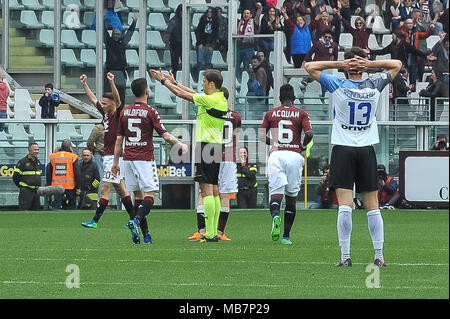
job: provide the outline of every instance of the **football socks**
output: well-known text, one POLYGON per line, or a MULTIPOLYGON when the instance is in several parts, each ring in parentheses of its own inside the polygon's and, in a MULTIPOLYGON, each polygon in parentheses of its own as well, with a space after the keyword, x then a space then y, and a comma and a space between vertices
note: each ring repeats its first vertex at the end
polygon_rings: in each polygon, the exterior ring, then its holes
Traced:
POLYGON ((272 217, 272 218, 280 214, 281 208, 282 195, 272 195, 270 201, 270 213, 272 217))
POLYGON ((230 209, 229 207, 222 207, 220 212, 218 228, 218 232, 223 234, 226 226, 229 215, 230 209))
POLYGON ((220 213, 221 209, 221 205, 220 196, 214 196, 215 207, 214 214, 214 226, 215 234, 213 235, 217 235, 218 226, 220 213))
POLYGON ((125 207, 127 212, 129 215, 130 219, 133 219, 135 214, 134 211, 133 202, 132 204, 131 196, 129 195, 122 198, 121 197, 121 201, 125 207))
POLYGON ((284 215, 284 230, 283 237, 288 238, 290 237, 290 231, 294 222, 296 214, 296 206, 291 204, 286 204, 284 215))
POLYGON ((139 222, 142 222, 149 213, 151 208, 152 208, 154 203, 154 199, 152 197, 148 196, 146 196, 142 202, 142 204, 140 205, 135 218, 139 220, 139 222))
POLYGON ((375 258, 379 258, 380 260, 384 260, 382 251, 384 242, 384 225, 382 217, 379 209, 375 209, 377 210, 372 210, 367 212, 368 224, 370 235, 372 239, 373 245, 375 252, 375 258))
POLYGON ((215 226, 215 201, 214 196, 210 195, 211 196, 207 196, 203 197, 204 210, 206 226, 206 231, 205 236, 210 239, 216 236, 217 230, 215 226))
POLYGON ((339 245, 341 249, 341 260, 345 260, 350 257, 350 243, 352 228, 352 208, 346 205, 340 205, 338 214, 337 223, 338 237, 339 241, 339 245))
MULTIPOLYGON (((140 227, 143 234, 146 234, 148 231, 148 227, 147 218, 144 218, 140 223, 140 227)), ((140 205, 142 204, 143 200, 139 199, 136 199, 134 205, 134 214, 133 219, 135 215, 136 216, 138 210, 140 205)))
POLYGON ((100 198, 97 204, 97 208, 94 216, 93 219, 97 224, 99 220, 103 214, 108 204, 109 200, 102 198, 100 198))
POLYGON ((205 218, 204 209, 204 205, 198 205, 197 208, 197 218, 198 232, 205 232, 206 225, 205 224, 205 218))

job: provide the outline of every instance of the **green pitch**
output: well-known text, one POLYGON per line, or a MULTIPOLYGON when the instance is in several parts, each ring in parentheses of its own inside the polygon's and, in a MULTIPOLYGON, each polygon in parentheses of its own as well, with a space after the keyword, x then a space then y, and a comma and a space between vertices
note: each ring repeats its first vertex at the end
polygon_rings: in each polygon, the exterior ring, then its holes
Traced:
POLYGON ((384 253, 388 267, 379 269, 379 288, 367 288, 366 281, 375 284, 374 272, 366 272, 366 267, 373 262, 373 251, 364 211, 353 212, 352 268, 333 268, 340 256, 336 226, 337 212, 329 210, 299 210, 291 233, 293 245, 287 246, 272 241, 270 236, 271 220, 268 210, 232 210, 226 231, 232 242, 206 243, 191 243, 186 240, 196 229, 196 217, 193 211, 177 211, 153 210, 148 218, 153 241, 152 245, 132 244, 129 230, 121 227, 128 221, 126 212, 106 211, 96 230, 84 228, 79 224, 93 217, 91 211, 27 212, 0 212, 0 298, 256 298, 449 298, 449 211, 413 210, 384 211, 385 231, 385 246, 384 253), (80 288, 67 288, 66 283, 75 283, 71 279, 77 272, 68 265, 75 265, 79 271, 80 288))

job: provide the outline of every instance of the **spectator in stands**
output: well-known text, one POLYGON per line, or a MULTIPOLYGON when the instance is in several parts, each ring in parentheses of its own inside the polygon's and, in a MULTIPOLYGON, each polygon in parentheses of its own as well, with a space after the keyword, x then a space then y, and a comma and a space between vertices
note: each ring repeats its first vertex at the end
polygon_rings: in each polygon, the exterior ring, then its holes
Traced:
POLYGON ((448 151, 449 149, 449 144, 447 141, 447 137, 443 134, 439 134, 437 137, 435 142, 431 150, 435 150, 448 151))
MULTIPOLYGON (((275 7, 269 7, 261 20, 260 30, 259 34, 274 34, 275 31, 282 31, 283 28, 280 22, 280 14, 275 7)), ((273 38, 259 38, 259 45, 262 51, 264 52, 265 56, 269 56, 269 53, 274 50, 274 42, 273 38)))
POLYGON ((318 39, 322 38, 326 31, 333 36, 334 34, 334 40, 337 44, 339 40, 340 28, 340 19, 337 17, 333 17, 330 22, 328 11, 324 11, 317 15, 314 20, 312 20, 309 26, 311 32, 315 31, 315 36, 313 36, 314 39, 318 39))
MULTIPOLYGON (((248 86, 248 91, 247 96, 259 96, 263 97, 267 96, 270 89, 270 85, 268 82, 268 78, 265 67, 261 63, 260 59, 255 55, 251 58, 251 63, 248 69, 249 79, 247 84, 248 86)), ((267 104, 269 100, 265 99, 259 99, 253 98, 248 100, 248 102, 251 106, 254 103, 263 102, 267 104)))
MULTIPOLYGON (((106 11, 105 14, 105 20, 108 26, 112 29, 119 29, 122 34, 124 32, 121 20, 117 13, 117 12, 121 10, 122 6, 122 2, 119 0, 104 0, 104 7, 106 11)), ((92 30, 96 30, 96 16, 94 16, 94 19, 92 24, 91 27, 92 30)))
POLYGON ((316 190, 316 199, 314 204, 313 204, 308 208, 313 209, 338 209, 338 204, 337 197, 334 188, 330 188, 328 184, 328 178, 330 167, 327 163, 322 169, 323 174, 318 186, 316 190))
POLYGON ((339 9, 340 13, 343 17, 349 21, 351 20, 351 15, 360 15, 364 13, 361 7, 360 0, 338 0, 337 3, 337 8, 339 9))
POLYGON ((165 36, 166 40, 166 47, 170 50, 171 64, 172 73, 176 75, 176 72, 180 69, 179 64, 182 57, 182 4, 179 4, 176 9, 173 17, 169 20, 165 36))
MULTIPOLYGON (((371 16, 367 19, 371 20, 366 27, 365 18, 359 17, 355 19, 355 28, 352 27, 350 23, 346 18, 342 17, 342 22, 346 31, 353 35, 353 41, 352 46, 361 48, 365 50, 367 54, 370 52, 368 45, 368 41, 369 37, 372 32, 372 28, 371 30, 373 16, 371 16)), ((337 15, 338 18, 341 17, 339 13, 337 15)))
MULTIPOLYGON (((424 40, 434 33, 435 24, 431 24, 426 32, 418 32, 414 27, 413 19, 411 18, 405 21, 403 25, 400 29, 402 33, 406 34, 405 41, 414 46, 414 48, 418 50, 422 52, 427 52, 426 50, 424 51, 420 50, 420 40, 424 40)), ((418 80, 421 81, 423 76, 426 58, 422 59, 415 54, 409 51, 408 56, 407 65, 410 78, 410 83, 415 84, 418 80)))
POLYGON ((397 116, 393 120, 397 120, 399 115, 404 115, 404 113, 410 109, 409 103, 408 99, 395 99, 401 97, 407 97, 410 93, 414 86, 413 84, 408 84, 408 73, 407 68, 403 65, 400 71, 391 83, 392 89, 390 93, 391 105, 396 115, 397 116))
POLYGON ((433 68, 431 74, 431 79, 429 85, 424 89, 419 92, 419 96, 424 97, 431 97, 430 112, 430 120, 433 121, 439 120, 441 115, 443 111, 443 102, 436 103, 436 97, 448 97, 448 90, 446 86, 444 81, 443 74, 439 72, 436 72, 436 68, 433 68))
POLYGON ((273 90, 274 85, 273 72, 273 67, 270 63, 266 57, 265 53, 262 51, 258 51, 256 55, 257 55, 259 62, 260 60, 260 65, 265 69, 267 76, 267 91, 271 91, 270 90, 271 87, 273 90))
POLYGON ((416 49, 414 46, 405 41, 406 35, 399 30, 396 30, 392 35, 392 42, 386 47, 379 50, 370 50, 371 57, 375 57, 376 55, 380 55, 391 54, 391 59, 397 59, 401 61, 404 66, 405 64, 409 70, 408 63, 408 54, 411 53, 422 58, 426 59, 427 57, 426 53, 416 49))
POLYGON ((139 15, 136 12, 133 16, 133 22, 123 36, 119 29, 113 29, 111 37, 107 31, 107 28, 104 28, 104 37, 106 52, 104 87, 105 92, 111 91, 110 83, 106 76, 109 72, 115 75, 115 83, 119 92, 122 105, 125 105, 125 95, 127 74, 126 71, 127 64, 126 55, 126 50, 129 42, 135 30, 139 15))
POLYGON ((39 150, 39 145, 35 142, 30 142, 28 149, 28 154, 16 164, 12 178, 15 185, 20 189, 18 198, 19 206, 19 210, 40 210, 40 198, 36 191, 41 185, 41 181, 42 169, 41 164, 38 158, 39 150))
MULTIPOLYGON (((3 74, 0 73, 0 119, 6 119, 7 117, 7 100, 9 96, 10 92, 10 91, 3 74)), ((4 131, 4 123, 0 123, 0 131, 4 131)))
MULTIPOLYGON (((299 12, 298 6, 299 7, 300 2, 296 0, 285 0, 281 8, 285 10, 286 13, 291 21, 296 21, 296 17, 299 15, 303 15, 299 12)), ((285 25, 283 29, 284 29, 285 36, 286 42, 286 47, 284 50, 285 56, 288 63, 291 63, 291 54, 290 56, 291 48, 291 34, 289 30, 285 25)))
MULTIPOLYGON (((94 126, 89 137, 87 141, 87 148, 92 152, 94 160, 97 166, 99 173, 100 183, 103 179, 104 172, 103 168, 104 144, 104 140, 105 130, 102 122, 94 126)), ((101 188, 99 191, 99 196, 101 196, 101 188)))
POLYGON ((201 17, 199 21, 198 25, 195 31, 197 41, 196 45, 197 53, 197 66, 199 70, 211 69, 212 67, 211 61, 213 52, 217 43, 218 36, 219 22, 217 15, 217 11, 213 7, 208 7, 208 8, 201 17))
POLYGON ((257 184, 256 175, 258 171, 258 168, 256 164, 250 164, 248 161, 248 148, 244 146, 245 147, 240 148, 238 152, 240 160, 237 164, 238 189, 237 200, 238 204, 238 208, 256 208, 257 202, 257 184))
POLYGON ((402 0, 393 0, 393 2, 390 6, 389 8, 391 16, 391 29, 392 31, 396 30, 399 25, 399 24, 401 21, 401 10, 402 0))
POLYGON ((289 30, 290 44, 290 55, 294 64, 294 68, 301 68, 301 67, 306 55, 307 55, 311 48, 311 42, 312 36, 309 27, 302 16, 296 16, 295 25, 286 12, 286 8, 282 6, 281 11, 284 17, 285 27, 289 30))
MULTIPOLYGON (((238 20, 238 24, 237 31, 238 35, 256 35, 259 31, 259 22, 262 9, 261 3, 257 2, 256 4, 258 8, 254 19, 250 9, 244 9, 242 13, 242 18, 238 20)), ((240 68, 241 63, 243 63, 243 68, 247 68, 250 63, 252 58, 255 53, 256 45, 256 39, 248 37, 246 38, 241 38, 237 40, 237 62, 236 67, 239 68, 238 76, 240 79, 243 69, 240 68)))
POLYGON ((256 17, 256 13, 258 10, 260 6, 263 10, 265 6, 266 8, 266 0, 240 0, 240 5, 237 12, 242 14, 245 10, 245 9, 249 9, 254 17, 255 15, 256 17))
POLYGON ((378 185, 378 198, 380 209, 393 209, 398 207, 401 201, 401 195, 399 194, 399 190, 397 181, 387 174, 385 166, 382 164, 377 165, 378 185))
POLYGON ((100 176, 98 168, 96 164, 93 160, 93 156, 91 151, 86 147, 82 152, 82 160, 79 166, 80 170, 80 198, 79 200, 78 209, 92 209, 96 206, 98 198, 98 191, 100 183, 100 176))
POLYGON ((46 167, 46 178, 47 184, 52 186, 61 185, 64 187, 65 191, 63 195, 55 195, 52 205, 52 209, 76 209, 76 196, 80 194, 79 184, 80 186, 79 176, 78 155, 73 152, 72 144, 70 140, 66 139, 62 141, 60 150, 51 154, 50 155, 50 161, 46 167))
MULTIPOLYGON (((400 6, 400 11, 401 21, 405 21, 407 19, 412 17, 413 7, 412 8, 413 2, 413 0, 404 0, 404 1, 400 6)), ((396 30, 392 30, 393 32, 396 30)))
POLYGON ((441 23, 443 27, 443 31, 448 34, 449 32, 448 24, 449 22, 449 8, 447 7, 444 11, 442 15, 441 13, 439 20, 437 21, 441 23))
POLYGON ((219 25, 217 37, 216 49, 220 52, 224 61, 227 61, 228 43, 228 18, 224 17, 222 14, 222 8, 220 7, 216 7, 217 15, 219 23, 219 25))
POLYGON ((448 87, 448 83, 449 63, 449 35, 444 32, 440 32, 440 40, 433 46, 432 51, 433 55, 436 57, 435 68, 438 73, 447 73, 446 77, 447 77, 446 83, 448 87))
POLYGON ((47 83, 44 87, 45 91, 43 95, 40 99, 39 102, 40 107, 41 105, 41 118, 44 119, 50 119, 55 118, 55 109, 60 103, 60 98, 59 94, 53 91, 53 86, 51 83, 47 83))

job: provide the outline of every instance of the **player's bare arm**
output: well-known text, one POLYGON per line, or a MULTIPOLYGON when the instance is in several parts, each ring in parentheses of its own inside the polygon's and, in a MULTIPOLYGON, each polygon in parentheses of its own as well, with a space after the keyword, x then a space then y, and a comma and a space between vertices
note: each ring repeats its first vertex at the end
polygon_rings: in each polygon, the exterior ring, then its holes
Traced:
POLYGON ((312 130, 311 130, 304 132, 303 148, 304 147, 306 147, 313 138, 313 134, 314 135, 312 130))
POLYGON ((108 71, 107 78, 110 84, 112 91, 113 97, 117 107, 121 105, 121 102, 119 93, 114 81, 115 75, 109 72, 108 71))
POLYGON ((187 153, 188 149, 188 147, 186 144, 182 143, 170 133, 167 132, 162 135, 162 138, 167 142, 173 146, 178 144, 181 149, 183 154, 187 153))
POLYGON ((114 161, 111 169, 111 173, 116 177, 118 172, 120 172, 119 160, 120 156, 122 153, 123 149, 122 144, 123 146, 123 142, 124 136, 120 135, 118 135, 116 139, 116 142, 114 150, 114 161))
POLYGON ((198 93, 194 90, 188 87, 187 87, 176 81, 174 76, 171 70, 170 69, 169 73, 163 73, 163 74, 168 81, 189 93, 195 94, 198 93))
POLYGON ((360 62, 363 63, 367 64, 367 69, 375 69, 380 68, 385 69, 391 74, 391 78, 394 79, 400 70, 402 66, 402 62, 399 60, 393 59, 395 60, 376 60, 372 61, 361 58, 362 57, 357 57, 358 60, 365 60, 360 62))
POLYGON ((186 91, 166 79, 165 76, 161 70, 157 71, 157 70, 150 69, 150 74, 155 80, 160 81, 164 79, 163 84, 164 85, 173 93, 177 96, 188 101, 193 102, 193 93, 189 92, 186 91))
POLYGON ((86 94, 90 100, 95 106, 98 100, 93 92, 92 92, 87 83, 87 76, 84 74, 83 73, 80 77, 80 81, 83 88, 86 94))

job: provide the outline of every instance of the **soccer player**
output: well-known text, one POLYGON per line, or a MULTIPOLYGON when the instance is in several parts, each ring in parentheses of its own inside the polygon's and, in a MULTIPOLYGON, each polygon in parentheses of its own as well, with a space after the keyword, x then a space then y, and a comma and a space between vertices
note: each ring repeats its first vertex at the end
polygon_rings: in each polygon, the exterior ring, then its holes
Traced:
POLYGON ((331 93, 334 111, 331 141, 333 145, 329 180, 330 186, 335 188, 339 205, 337 225, 339 243, 341 250, 341 259, 335 266, 351 266, 350 249, 350 242, 352 227, 353 184, 356 184, 356 192, 362 194, 365 208, 367 212, 368 226, 375 252, 375 265, 386 266, 383 255, 384 233, 383 220, 379 209, 377 195, 378 185, 376 156, 373 145, 379 142, 376 115, 377 107, 381 92, 396 76, 402 65, 399 60, 384 60, 370 61, 365 59, 366 55, 363 49, 354 47, 345 52, 344 61, 326 61, 308 62, 305 66, 306 70, 331 93), (321 71, 328 69, 339 69, 346 70, 348 79, 338 78, 321 71), (381 68, 385 70, 362 81, 362 72, 373 68, 381 68))
POLYGON ((223 82, 223 78, 219 70, 205 70, 202 85, 203 90, 205 94, 198 94, 193 90, 182 85, 177 82, 172 80, 173 76, 166 75, 160 70, 150 70, 151 76, 162 83, 173 93, 179 97, 193 103, 198 107, 196 129, 196 168, 194 180, 199 182, 204 206, 204 210, 206 221, 206 230, 205 235, 200 238, 200 242, 218 242, 217 229, 221 206, 218 191, 218 180, 220 165, 222 158, 222 134, 225 121, 224 117, 228 111, 228 103, 223 92, 220 91, 223 82))
MULTIPOLYGON (((238 192, 236 158, 236 146, 238 141, 241 128, 241 117, 239 113, 233 110, 228 110, 225 116, 226 121, 224 125, 223 134, 224 150, 222 160, 219 171, 218 186, 221 206, 218 224, 217 235, 220 240, 227 241, 232 241, 224 232, 228 220, 230 209, 230 194, 238 192)), ((197 210, 197 221, 198 231, 188 238, 189 241, 198 241, 205 232, 205 228, 204 207, 202 198, 200 194, 198 201, 197 210)), ((228 100, 229 91, 224 87, 220 88, 224 93, 225 98, 228 100)))
POLYGON ((265 143, 271 146, 267 163, 267 169, 269 186, 270 206, 270 211, 272 218, 272 227, 271 232, 272 240, 277 241, 280 237, 280 230, 281 220, 280 213, 283 196, 286 195, 286 205, 284 213, 284 228, 281 243, 289 245, 293 243, 290 239, 290 231, 295 219, 296 211, 296 198, 301 186, 301 179, 304 163, 304 159, 301 154, 314 135, 310 122, 309 116, 307 112, 294 106, 295 96, 293 86, 286 84, 280 87, 280 98, 281 106, 270 110, 266 113, 262 124, 261 124, 259 137, 260 141, 265 143), (301 141, 301 136, 302 130, 304 133, 303 145, 301 141), (271 138, 267 135, 270 130, 271 138))
POLYGON ((160 120, 160 116, 156 110, 147 104, 150 92, 145 78, 137 78, 131 84, 131 89, 136 98, 134 103, 130 105, 121 112, 114 152, 114 160, 111 171, 114 176, 120 173, 121 168, 119 164, 119 158, 123 150, 123 144, 125 141, 125 147, 123 157, 124 164, 122 174, 126 176, 125 181, 126 189, 134 192, 136 197, 140 198, 142 192, 143 199, 137 210, 135 217, 129 220, 127 225, 131 232, 133 241, 136 245, 140 243, 140 239, 139 226, 144 236, 144 243, 151 244, 152 238, 148 230, 146 218, 154 204, 155 192, 159 190, 159 181, 154 156, 153 129, 167 142, 172 145, 178 145, 185 154, 188 149, 187 145, 180 143, 172 134, 168 133, 160 120))
POLYGON ((97 204, 97 208, 94 217, 90 220, 86 222, 81 222, 82 226, 89 228, 96 228, 99 221, 105 210, 108 205, 111 188, 113 185, 120 198, 125 207, 131 220, 134 216, 134 208, 131 198, 124 185, 123 176, 115 176, 110 172, 113 164, 114 152, 114 148, 116 140, 120 113, 123 108, 121 105, 120 97, 114 82, 114 75, 108 72, 107 78, 111 85, 112 91, 104 93, 101 102, 98 100, 87 84, 87 76, 84 74, 80 76, 80 81, 89 99, 96 107, 103 116, 103 125, 105 129, 104 142, 104 155, 103 162, 104 172, 101 187, 101 196, 97 204))

